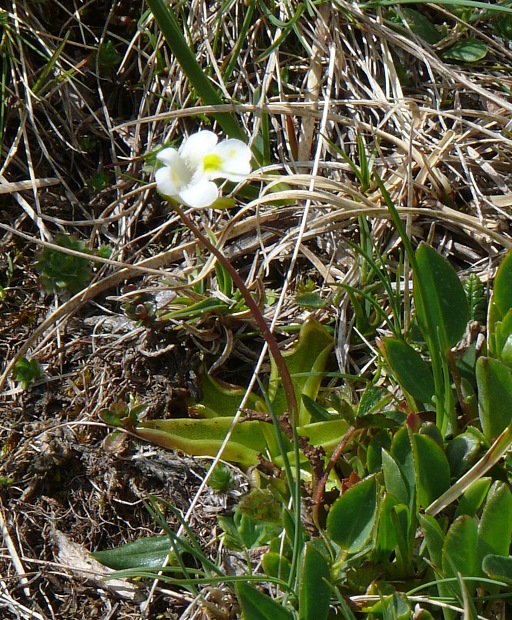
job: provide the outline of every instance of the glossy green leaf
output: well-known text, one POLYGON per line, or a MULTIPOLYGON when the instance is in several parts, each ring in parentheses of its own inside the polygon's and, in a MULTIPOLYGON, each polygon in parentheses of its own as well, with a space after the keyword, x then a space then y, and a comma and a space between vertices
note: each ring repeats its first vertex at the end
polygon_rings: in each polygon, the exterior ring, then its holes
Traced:
POLYGON ((420 427, 419 432, 420 434, 425 435, 429 437, 442 448, 444 447, 444 442, 442 434, 439 428, 434 423, 430 422, 426 422, 420 427))
POLYGON ((479 357, 476 366, 476 375, 478 391, 479 417, 484 435, 489 441, 501 433, 512 422, 512 373, 505 364, 498 360, 487 357, 479 357))
POLYGON ((115 570, 120 570, 138 568, 148 569, 149 568, 160 568, 166 564, 168 557, 171 552, 172 544, 168 536, 160 536, 156 537, 140 538, 134 542, 129 543, 113 549, 94 552, 91 554, 97 561, 106 566, 115 570))
MULTIPOLYGON (((464 577, 478 577, 480 573, 477 550, 478 538, 478 527, 474 519, 466 515, 463 515, 455 520, 447 533, 443 547, 442 556, 442 569, 445 577, 453 577, 457 578, 458 572, 464 577)), ((460 586, 453 584, 452 587, 461 594, 460 586)))
POLYGON ((469 318, 469 305, 462 285, 456 273, 447 260, 432 248, 422 242, 416 252, 416 259, 418 271, 414 275, 414 285, 417 316, 419 324, 424 336, 436 337, 435 335, 427 333, 429 329, 434 327, 440 331, 440 343, 446 342, 447 346, 452 347, 461 339, 465 331, 469 318), (421 280, 421 287, 425 294, 425 301, 416 293, 421 280))
POLYGON ((122 427, 123 425, 118 414, 108 409, 104 409, 99 412, 100 419, 106 424, 110 426, 117 427, 122 427))
MULTIPOLYGON (((216 456, 233 423, 232 417, 219 417, 210 419, 177 419, 155 420, 140 423, 132 432, 138 437, 166 448, 181 450, 186 453, 195 456, 216 456)), ((237 424, 232 431, 231 437, 223 453, 223 458, 227 460, 237 462, 244 466, 249 466, 258 463, 258 454, 264 452, 267 444, 261 426, 264 422, 249 421, 237 424)))
POLYGON ((293 614, 278 602, 251 585, 243 581, 238 581, 235 587, 237 595, 245 620, 293 620, 293 614))
POLYGON ((483 478, 483 477, 476 480, 470 485, 461 498, 456 510, 455 517, 465 514, 473 517, 482 506, 491 484, 491 478, 483 478))
MULTIPOLYGON (((333 336, 324 326, 314 319, 310 319, 302 326, 297 343, 291 349, 283 354, 288 369, 292 378, 299 407, 299 420, 301 425, 310 422, 311 416, 302 400, 304 394, 314 401, 317 397, 322 379, 321 373, 325 370, 328 357, 334 345, 333 336)), ((272 406, 276 414, 283 414, 287 409, 287 401, 277 367, 271 357, 271 371, 268 392, 268 397, 272 402, 272 406)))
POLYGON ((452 477, 459 478, 473 463, 477 455, 482 444, 480 440, 472 433, 465 432, 452 439, 447 446, 446 450, 446 454, 450 467, 452 477))
POLYGON ((417 434, 413 434, 413 440, 414 452, 417 475, 417 491, 419 507, 426 508, 445 491, 450 487, 450 469, 448 461, 441 447, 431 438, 425 435, 417 434))
POLYGON ((484 559, 482 565, 483 570, 489 577, 512 585, 512 556, 503 557, 498 555, 487 555, 484 559))
POLYGON ((395 460, 386 450, 382 450, 382 464, 385 486, 388 493, 404 504, 409 505, 410 501, 410 491, 403 477, 399 467, 395 460))
POLYGON ((478 529, 478 554, 481 561, 489 554, 505 556, 509 555, 512 536, 512 494, 508 485, 502 482, 495 482, 488 494, 478 529))
POLYGON ((404 342, 394 338, 383 338, 383 352, 387 362, 395 377, 403 389, 410 394, 421 403, 430 404, 435 393, 435 386, 431 370, 421 357, 417 351, 404 342))
POLYGON ((441 54, 442 58, 464 62, 476 62, 485 58, 488 52, 488 47, 483 41, 470 37, 468 37, 457 42, 446 50, 441 54))
POLYGON ((370 536, 375 524, 377 513, 377 485, 375 477, 371 476, 350 488, 339 498, 335 501, 329 512, 327 519, 327 531, 332 540, 344 550, 353 553, 359 551, 363 548, 370 536))
MULTIPOLYGON (((237 412, 241 402, 246 393, 246 389, 239 386, 228 384, 212 377, 206 372, 204 372, 201 386, 202 392, 202 398, 200 403, 192 406, 192 412, 195 417, 205 418, 234 416, 237 412)), ((259 410, 263 409, 263 400, 251 393, 246 403, 247 407, 252 409, 259 410)))
POLYGON ((303 558, 303 563, 302 578, 299 599, 299 620, 323 620, 327 619, 329 612, 331 589, 329 585, 330 579, 329 567, 323 555, 316 547, 314 541, 306 543, 306 549, 303 558))

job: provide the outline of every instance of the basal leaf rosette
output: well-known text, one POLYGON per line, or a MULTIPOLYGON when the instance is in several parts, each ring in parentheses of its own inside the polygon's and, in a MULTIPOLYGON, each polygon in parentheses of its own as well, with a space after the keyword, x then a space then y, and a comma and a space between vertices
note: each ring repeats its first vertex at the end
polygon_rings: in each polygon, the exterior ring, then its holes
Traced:
MULTIPOLYGON (((77 256, 46 246, 37 256, 36 269, 40 275, 43 286, 48 291, 60 292, 65 290, 73 294, 83 289, 89 281, 91 276, 90 269, 91 261, 86 258, 77 256)), ((54 240, 54 244, 63 248, 90 254, 91 252, 84 243, 72 235, 57 235, 54 240)))

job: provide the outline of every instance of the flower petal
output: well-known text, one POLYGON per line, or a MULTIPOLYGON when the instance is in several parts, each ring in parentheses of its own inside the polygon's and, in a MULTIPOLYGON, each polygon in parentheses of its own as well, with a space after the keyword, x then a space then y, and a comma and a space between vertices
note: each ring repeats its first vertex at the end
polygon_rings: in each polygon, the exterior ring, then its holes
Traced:
POLYGON ((210 206, 218 198, 219 192, 216 184, 201 177, 196 183, 192 183, 188 186, 179 192, 179 197, 187 206, 195 208, 201 208, 210 206))
POLYGON ((192 174, 179 154, 175 149, 169 148, 161 150, 156 159, 166 164, 155 171, 155 180, 159 191, 163 194, 168 196, 175 197, 179 194, 180 189, 189 184, 191 180, 192 174))
POLYGON ((168 147, 163 149, 156 154, 156 159, 164 164, 168 166, 172 166, 176 159, 180 157, 176 149, 168 147))
POLYGON ((218 144, 213 150, 212 154, 217 155, 222 161, 221 167, 219 173, 215 176, 209 178, 225 178, 231 181, 242 181, 251 173, 251 165, 250 163, 252 155, 250 147, 241 141, 236 139, 228 139, 218 144))
POLYGON ((214 149, 218 141, 218 138, 216 134, 207 130, 203 130, 189 136, 183 143, 179 151, 180 156, 184 159, 193 172, 199 168, 202 164, 202 158, 214 149))

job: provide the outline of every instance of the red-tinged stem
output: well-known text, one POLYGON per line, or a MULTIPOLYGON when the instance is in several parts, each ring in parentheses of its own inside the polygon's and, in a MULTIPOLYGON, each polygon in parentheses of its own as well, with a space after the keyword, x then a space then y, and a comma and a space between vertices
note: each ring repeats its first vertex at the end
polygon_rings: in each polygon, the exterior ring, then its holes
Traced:
POLYGON ((236 270, 218 248, 213 245, 208 238, 204 236, 198 228, 179 206, 174 207, 181 219, 184 225, 188 227, 209 252, 213 254, 230 275, 233 281, 243 296, 246 303, 252 314, 273 357, 280 374, 283 387, 285 391, 290 418, 295 426, 298 422, 298 405, 292 380, 289 372, 274 335, 270 329, 257 304, 250 293, 245 283, 236 270))

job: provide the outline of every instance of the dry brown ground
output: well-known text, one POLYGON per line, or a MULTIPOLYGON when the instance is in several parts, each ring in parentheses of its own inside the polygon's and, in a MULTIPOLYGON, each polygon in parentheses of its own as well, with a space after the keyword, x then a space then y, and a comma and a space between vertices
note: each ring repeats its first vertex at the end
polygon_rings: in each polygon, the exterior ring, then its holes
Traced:
MULTIPOLYGON (((187 394, 196 393, 201 359, 210 366, 226 348, 226 334, 250 330, 250 321, 207 318, 200 325, 202 336, 180 330, 171 355, 147 357, 147 331, 127 320, 121 306, 127 292, 144 289, 148 299, 182 281, 204 257, 155 190, 142 158, 165 141, 178 139, 204 125, 213 110, 198 102, 149 15, 139 22, 147 7, 138 2, 74 2, 12 0, 2 16, 1 49, 5 80, 2 155, 0 162, 0 282, 6 293, 0 304, 1 398, 0 514, 3 540, 0 562, 0 617, 5 618, 141 618, 140 602, 118 596, 77 571, 72 551, 106 549, 158 530, 141 501, 152 493, 168 499, 185 514, 197 500, 189 521, 201 540, 215 552, 215 516, 231 499, 198 492, 206 464, 126 440, 121 446, 105 445, 107 430, 98 412, 133 393, 155 418, 182 412, 187 394), (73 233, 96 249, 103 243, 113 247, 112 264, 96 264, 93 281, 82 296, 56 297, 43 292, 33 262, 39 245, 59 232, 73 233), (30 391, 22 391, 11 378, 12 364, 19 354, 38 358, 45 375, 30 391), (117 49, 118 62, 109 68, 98 66, 97 46, 109 42, 117 49), (90 181, 102 174, 105 188, 93 192, 90 181), (80 547, 66 547, 60 531, 80 547)), ((328 297, 331 281, 359 284, 353 258, 343 239, 358 239, 358 217, 367 217, 374 242, 384 253, 399 244, 378 191, 362 195, 349 168, 321 136, 326 135, 354 158, 356 134, 362 134, 378 170, 406 221, 415 242, 429 240, 463 273, 474 271, 488 281, 505 249, 510 248, 512 81, 512 51, 495 37, 488 15, 473 24, 473 34, 489 44, 488 58, 474 65, 449 64, 414 35, 396 33, 378 10, 364 14, 348 3, 324 4, 301 16, 296 29, 269 56, 258 58, 282 32, 257 8, 230 78, 224 83, 221 73, 231 59, 248 4, 233 1, 221 16, 219 2, 186 2, 189 32, 201 64, 209 69, 252 139, 258 134, 263 117, 269 120, 273 166, 254 172, 250 184, 261 191, 261 198, 232 211, 194 213, 197 222, 223 236, 225 249, 247 279, 275 290, 280 301, 266 310, 278 329, 307 315, 292 302, 297 285, 309 278, 328 297), (291 189, 268 199, 268 185, 283 178, 291 189), (275 206, 276 197, 294 198, 293 206, 275 206), (298 164, 293 164, 294 139, 298 139, 298 164)), ((201 617, 214 613, 182 593, 159 589, 148 599, 149 587, 136 587, 150 618, 201 617)), ((349 348, 350 307, 343 301, 315 314, 323 321, 339 320, 338 361, 342 370, 372 372, 373 360, 349 348)), ((251 374, 262 346, 255 336, 235 349, 218 376, 243 384, 251 374)), ((464 36, 464 28, 441 8, 431 5, 426 9, 436 23, 447 23, 451 41, 464 36)), ((236 616, 236 608, 221 600, 223 617, 236 616)), ((288 20, 284 4, 275 8, 280 19, 288 20)), ((212 272, 205 274, 207 286, 216 289, 212 272)))

